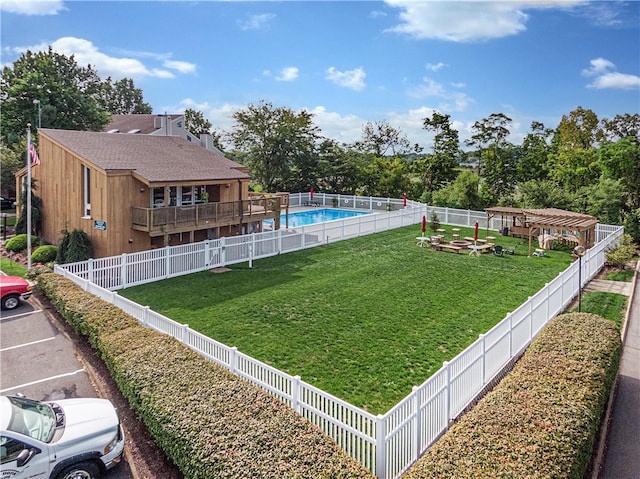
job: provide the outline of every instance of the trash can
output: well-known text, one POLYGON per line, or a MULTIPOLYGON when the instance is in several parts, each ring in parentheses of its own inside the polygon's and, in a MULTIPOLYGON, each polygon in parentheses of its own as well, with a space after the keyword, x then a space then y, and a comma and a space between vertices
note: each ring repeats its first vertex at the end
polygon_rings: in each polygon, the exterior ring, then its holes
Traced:
POLYGON ((509 234, 509 227, 504 227, 502 230, 501 234, 504 236, 508 236, 509 234))

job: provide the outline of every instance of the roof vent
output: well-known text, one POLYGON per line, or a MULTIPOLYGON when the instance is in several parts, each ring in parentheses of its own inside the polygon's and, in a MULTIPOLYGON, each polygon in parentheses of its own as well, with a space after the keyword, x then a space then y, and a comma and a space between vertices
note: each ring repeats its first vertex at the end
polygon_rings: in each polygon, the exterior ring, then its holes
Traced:
POLYGON ((129 131, 126 133, 132 134, 139 133, 142 131, 139 129, 133 129, 129 131))
POLYGON ((119 133, 119 129, 112 129, 107 132, 109 133, 119 133))

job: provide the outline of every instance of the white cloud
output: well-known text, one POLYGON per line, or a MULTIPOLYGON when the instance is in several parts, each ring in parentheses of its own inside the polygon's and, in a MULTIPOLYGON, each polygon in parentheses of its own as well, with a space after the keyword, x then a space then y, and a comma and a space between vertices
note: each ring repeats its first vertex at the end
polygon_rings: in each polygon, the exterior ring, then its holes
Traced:
MULTIPOLYGON (((73 37, 62 37, 51 44, 52 49, 58 53, 68 56, 73 55, 78 65, 82 67, 90 64, 102 78, 109 76, 116 80, 126 77, 136 79, 148 77, 165 78, 175 78, 173 71, 180 73, 195 73, 196 65, 187 62, 170 60, 164 55, 140 54, 139 56, 151 57, 155 60, 161 61, 163 67, 154 67, 148 66, 138 59, 129 57, 116 57, 108 55, 102 52, 90 41, 73 37)), ((45 50, 49 47, 43 45, 36 48, 28 47, 32 51, 40 51, 45 50)))
POLYGON ((261 14, 249 15, 246 19, 236 21, 237 24, 241 30, 258 30, 263 28, 272 20, 277 16, 274 14, 267 13, 265 14, 261 14))
POLYGON ((352 114, 343 115, 336 112, 328 112, 324 106, 317 106, 307 111, 314 115, 313 119, 314 123, 321 129, 323 135, 328 138, 344 143, 352 143, 361 138, 362 134, 362 126, 367 122, 364 119, 352 114))
POLYGON ((191 73, 196 73, 196 65, 188 62, 171 60, 166 60, 162 63, 166 68, 178 71, 180 73, 186 74, 191 73))
POLYGON ((286 67, 281 70, 279 75, 278 75, 275 80, 288 82, 293 81, 297 79, 299 75, 299 69, 296 67, 286 67))
POLYGON ((401 9, 399 16, 402 22, 388 31, 409 35, 417 39, 434 39, 457 42, 468 42, 500 38, 518 34, 526 30, 527 15, 523 10, 545 8, 565 8, 584 3, 580 0, 547 1, 533 0, 507 1, 481 1, 453 2, 439 1, 433 2, 409 0, 384 0, 388 5, 401 9))
POLYGON ((590 61, 590 67, 582 71, 583 76, 595 77, 591 83, 587 84, 587 88, 600 89, 635 89, 640 88, 640 76, 631 74, 620 73, 612 70, 616 70, 616 65, 612 62, 603 58, 597 58, 590 61))
POLYGON ((49 0, 45 1, 41 0, 2 0, 0 3, 0 10, 5 12, 26 15, 56 15, 61 11, 66 9, 63 4, 63 0, 49 0))
POLYGON ((358 91, 363 90, 366 86, 364 79, 367 76, 362 67, 357 68, 353 70, 342 71, 338 71, 335 67, 331 66, 327 71, 326 76, 327 79, 340 86, 352 89, 358 91))
POLYGON ((407 90, 407 95, 416 98, 422 98, 433 97, 441 99, 441 102, 437 105, 437 109, 443 112, 466 111, 469 106, 473 103, 473 99, 463 92, 453 91, 448 90, 441 84, 425 76, 422 84, 407 90))
POLYGON ((439 62, 435 64, 429 63, 426 64, 427 71, 428 70, 435 72, 439 71, 441 69, 446 66, 443 62, 439 62))
POLYGON ((623 89, 627 90, 640 88, 640 76, 636 75, 619 73, 617 72, 611 72, 599 76, 591 83, 587 85, 588 88, 601 89, 623 89))

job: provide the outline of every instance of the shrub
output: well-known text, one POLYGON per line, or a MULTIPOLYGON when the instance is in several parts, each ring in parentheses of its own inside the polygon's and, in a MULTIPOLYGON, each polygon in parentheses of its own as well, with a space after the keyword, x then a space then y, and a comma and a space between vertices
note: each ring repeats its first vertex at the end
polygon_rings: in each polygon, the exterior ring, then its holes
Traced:
POLYGON ((640 209, 637 209, 627 214, 624 221, 625 232, 631 235, 632 239, 636 244, 640 245, 640 209))
POLYGON ((438 229, 440 228, 440 223, 439 218, 436 212, 432 211, 430 218, 431 219, 430 224, 430 229, 434 232, 438 229))
MULTIPOLYGON (((6 242, 5 247, 7 251, 14 252, 19 252, 24 251, 27 247, 27 233, 23 234, 19 234, 11 238, 6 242)), ((40 240, 37 236, 31 236, 31 243, 32 247, 38 245, 40 240)))
POLYGON ((32 260, 37 263, 46 264, 55 261, 58 251, 58 247, 54 245, 44 245, 39 247, 32 253, 32 260))
POLYGON ((58 254, 56 260, 59 264, 74 263, 74 262, 85 261, 93 257, 93 249, 90 237, 82 230, 75 229, 70 233, 66 228, 61 231, 62 237, 59 242, 58 254))
POLYGON ((371 474, 317 428, 264 390, 243 380, 191 350, 174 338, 140 326, 136 320, 117 308, 86 292, 69 280, 55 274, 39 274, 37 284, 54 306, 76 330, 87 336, 105 362, 118 386, 137 415, 145 424, 157 443, 188 478, 198 479, 244 477, 277 478, 289 477, 338 478, 374 478, 371 474))
POLYGON ((632 259, 636 253, 636 247, 633 243, 632 237, 628 234, 624 234, 620 245, 612 251, 605 253, 607 264, 616 267, 625 267, 632 259))
POLYGON ((622 345, 619 330, 611 322, 592 314, 572 313, 559 316, 550 322, 533 342, 511 373, 429 449, 402 479, 433 478, 528 477, 582 479, 589 465, 595 439, 609 394, 617 372, 622 345))

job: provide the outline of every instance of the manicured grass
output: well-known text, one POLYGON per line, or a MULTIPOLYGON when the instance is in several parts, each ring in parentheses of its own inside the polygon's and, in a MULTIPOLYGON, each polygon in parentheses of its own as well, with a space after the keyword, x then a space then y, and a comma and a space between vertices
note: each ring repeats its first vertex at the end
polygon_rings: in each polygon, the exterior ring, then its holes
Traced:
MULTIPOLYGON (((595 291, 583 293, 582 300, 581 311, 585 313, 592 313, 598 315, 615 323, 620 329, 626 312, 627 302, 627 296, 620 294, 595 291)), ((578 307, 576 306, 571 312, 578 312, 578 307)))
POLYGON ((27 269, 26 267, 7 259, 0 259, 0 268, 6 275, 11 276, 19 276, 24 278, 26 277, 27 269))
POLYGON ((631 282, 634 276, 635 270, 620 270, 616 271, 610 273, 605 276, 605 279, 613 281, 618 281, 631 282))
MULTIPOLYGON (((416 246, 415 237, 420 235, 420 228, 414 226, 255 261, 251 270, 247 264, 231 266, 232 271, 220 274, 205 272, 171 279, 124 290, 120 294, 169 317, 292 375, 299 375, 306 381, 351 403, 375 413, 384 413, 441 367, 443 361, 451 359, 566 268, 571 261, 570 250, 565 248, 549 251, 547 258, 527 257, 527 244, 519 245, 514 256, 485 254, 478 258, 467 255, 438 252, 416 246)), ((519 239, 499 237, 497 242, 505 247, 515 245, 519 239)), ((473 236, 473 230, 462 228, 461 236, 473 236)))

